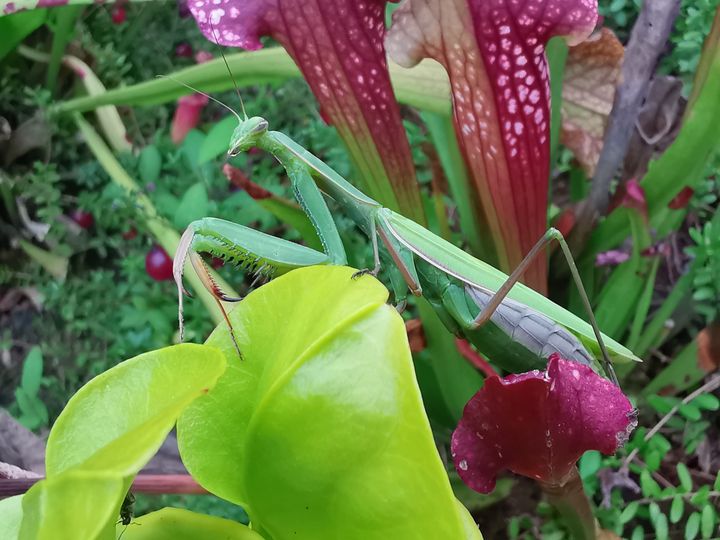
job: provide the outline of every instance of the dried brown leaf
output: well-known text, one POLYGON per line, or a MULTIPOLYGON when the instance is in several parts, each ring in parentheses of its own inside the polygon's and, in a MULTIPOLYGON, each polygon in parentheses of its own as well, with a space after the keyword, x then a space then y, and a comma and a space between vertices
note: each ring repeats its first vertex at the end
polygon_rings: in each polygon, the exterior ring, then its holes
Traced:
POLYGON ((592 176, 598 161, 609 116, 612 109, 616 88, 619 83, 624 51, 623 45, 609 28, 602 28, 600 32, 596 33, 583 43, 570 48, 566 66, 563 88, 562 121, 561 142, 573 152, 588 176, 592 176))
POLYGON ((706 328, 699 333, 697 337, 698 351, 698 367, 706 373, 712 373, 720 368, 720 323, 716 322, 706 328))

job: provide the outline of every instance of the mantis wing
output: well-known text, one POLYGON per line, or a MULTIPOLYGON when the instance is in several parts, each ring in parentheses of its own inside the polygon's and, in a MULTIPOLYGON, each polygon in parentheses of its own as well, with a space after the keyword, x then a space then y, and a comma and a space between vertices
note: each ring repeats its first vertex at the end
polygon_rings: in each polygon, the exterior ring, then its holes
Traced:
MULTIPOLYGON (((414 222, 388 209, 382 209, 378 214, 395 238, 419 257, 457 279, 475 287, 492 291, 498 290, 509 276, 488 264, 475 258, 414 222)), ((576 315, 556 304, 546 297, 521 283, 517 283, 511 290, 508 297, 539 311, 577 336, 596 353, 599 349, 592 328, 589 324, 576 315)), ((603 338, 613 361, 627 362, 632 361, 641 361, 629 349, 603 334, 603 338)))

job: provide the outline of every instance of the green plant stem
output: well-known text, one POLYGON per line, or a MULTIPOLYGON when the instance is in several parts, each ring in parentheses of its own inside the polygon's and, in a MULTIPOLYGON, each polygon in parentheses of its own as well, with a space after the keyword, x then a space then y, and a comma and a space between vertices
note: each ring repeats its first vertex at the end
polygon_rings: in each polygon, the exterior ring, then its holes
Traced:
MULTIPOLYGON (((666 502, 671 501, 676 498, 679 497, 685 500, 689 500, 693 498, 698 492, 689 492, 691 493, 676 494, 659 497, 645 498, 635 500, 632 502, 641 505, 646 504, 666 502)), ((706 494, 708 498, 720 497, 720 491, 711 491, 706 494)))
POLYGON ((13 196, 11 190, 7 184, 8 180, 6 176, 0 171, 0 197, 2 200, 12 224, 19 224, 19 217, 13 196))
POLYGON ((675 311, 680 303, 690 294, 690 290, 694 279, 694 270, 692 266, 689 271, 682 276, 677 282, 670 293, 645 329, 637 344, 633 349, 640 358, 644 357, 651 348, 659 346, 662 342, 662 335, 664 331, 666 323, 675 311))
POLYGON ((594 540, 597 535, 598 526, 593 514, 590 502, 584 490, 583 484, 576 467, 573 467, 569 479, 561 486, 555 486, 541 483, 542 488, 550 503, 561 515, 569 529, 573 540, 594 540))
POLYGON ((651 266, 648 278, 643 291, 638 302, 631 327, 630 335, 626 344, 629 349, 634 350, 639 340, 647 317, 654 292, 654 288, 657 274, 661 259, 656 256, 651 266))
MULTIPOLYGON (((550 73, 551 91, 551 153, 550 170, 551 176, 557 159, 557 154, 560 142, 562 98, 562 91, 564 80, 564 74, 569 48, 564 38, 558 36, 550 40, 546 47, 546 53, 548 60, 550 73)), ((552 189, 552 183, 549 188, 552 189)))
MULTIPOLYGON (((122 167, 100 136, 89 123, 84 120, 80 114, 75 114, 74 118, 88 146, 98 161, 113 181, 125 190, 128 195, 135 198, 138 207, 144 215, 148 228, 157 241, 170 256, 174 256, 180 237, 176 230, 168 225, 158 214, 149 198, 143 193, 137 184, 122 167)), ((200 297, 214 321, 218 323, 223 320, 223 316, 214 298, 205 288, 197 275, 193 272, 187 272, 185 276, 192 286, 196 295, 200 297)), ((213 271, 210 271, 218 286, 232 296, 238 296, 229 284, 213 271)))
POLYGON ((421 116, 427 127, 449 184, 451 195, 457 206, 460 218, 460 227, 464 237, 468 242, 473 253, 484 260, 492 264, 498 263, 491 241, 489 243, 488 227, 484 226, 479 203, 474 198, 466 168, 457 141, 450 116, 431 112, 422 112, 421 116))
POLYGON ((75 5, 61 8, 56 11, 55 24, 50 59, 47 72, 46 85, 51 94, 55 94, 56 84, 60 67, 65 49, 73 34, 73 31, 76 20, 84 6, 75 5))

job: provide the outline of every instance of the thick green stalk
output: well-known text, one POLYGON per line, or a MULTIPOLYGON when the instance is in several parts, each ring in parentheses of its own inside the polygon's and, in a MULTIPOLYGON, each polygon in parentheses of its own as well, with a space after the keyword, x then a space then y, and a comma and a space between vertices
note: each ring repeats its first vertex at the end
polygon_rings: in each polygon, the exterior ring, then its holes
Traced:
POLYGON ((75 6, 68 6, 58 9, 55 13, 55 20, 52 45, 46 80, 46 85, 51 94, 55 93, 56 84, 65 49, 73 35, 74 27, 76 21, 83 8, 80 4, 75 6))
POLYGON ((564 38, 559 37, 554 37, 547 43, 546 50, 550 72, 551 94, 551 117, 550 172, 552 176, 557 157, 560 140, 560 134, 562 122, 561 114, 562 106, 562 90, 563 88, 565 67, 569 51, 569 48, 564 38))
POLYGON ((468 401, 478 390, 482 386, 483 378, 459 353, 455 344, 455 337, 447 331, 430 305, 424 298, 418 298, 417 303, 427 343, 427 350, 432 368, 443 399, 448 410, 456 423, 462 417, 463 409, 468 401))
POLYGON ((460 227, 464 238, 468 243, 473 254, 496 266, 497 258, 488 233, 487 225, 482 223, 482 214, 477 210, 481 207, 474 197, 474 191, 470 189, 470 185, 466 167, 459 148, 449 114, 441 114, 430 112, 422 112, 421 116, 427 127, 449 184, 451 195, 457 206, 460 218, 460 227))
POLYGON ((645 283, 645 287, 636 306, 635 312, 629 336, 626 344, 628 348, 635 351, 641 335, 648 313, 654 292, 657 273, 661 259, 657 256, 653 261, 650 269, 649 276, 645 283))
POLYGON ((550 503, 561 515, 569 529, 573 540, 594 540, 597 536, 598 526, 593 514, 589 499, 584 491, 583 484, 576 467, 572 467, 570 478, 561 486, 554 486, 540 483, 542 488, 550 503))

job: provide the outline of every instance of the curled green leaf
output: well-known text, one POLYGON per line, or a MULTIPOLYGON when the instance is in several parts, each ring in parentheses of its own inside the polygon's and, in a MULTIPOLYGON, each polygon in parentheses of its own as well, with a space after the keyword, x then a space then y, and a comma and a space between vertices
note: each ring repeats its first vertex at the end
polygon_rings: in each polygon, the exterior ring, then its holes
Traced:
POLYGON ((354 270, 344 267, 310 267, 288 273, 249 295, 230 315, 243 358, 239 360, 224 324, 209 337, 208 344, 221 349, 228 359, 228 370, 211 392, 191 405, 178 421, 179 445, 184 462, 195 478, 213 493, 244 506, 257 530, 274 538, 364 540, 434 538, 451 539, 480 538, 478 529, 469 526, 469 516, 457 503, 436 450, 416 382, 402 317, 386 303, 388 291, 370 275, 351 280, 354 270))

